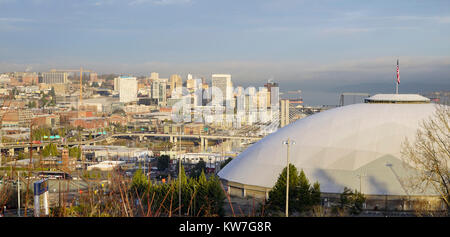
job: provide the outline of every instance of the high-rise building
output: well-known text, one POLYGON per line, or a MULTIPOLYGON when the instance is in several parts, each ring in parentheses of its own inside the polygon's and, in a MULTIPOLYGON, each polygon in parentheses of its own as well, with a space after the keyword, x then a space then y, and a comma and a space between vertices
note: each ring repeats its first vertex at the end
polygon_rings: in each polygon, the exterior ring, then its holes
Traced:
POLYGON ((283 100, 280 100, 281 105, 280 108, 280 127, 283 127, 289 124, 290 123, 289 116, 289 100, 281 99, 283 100))
POLYGON ((68 73, 66 72, 57 72, 54 71, 50 72, 43 72, 42 75, 42 83, 51 84, 66 84, 68 81, 68 73))
POLYGON ((136 77, 119 77, 119 90, 120 102, 126 103, 130 102, 137 101, 137 81, 136 77))
POLYGON ((150 78, 151 80, 158 79, 159 79, 159 73, 155 72, 151 72, 150 78))
MULTIPOLYGON (((263 86, 266 87, 268 92, 267 100, 267 104, 269 108, 271 105, 271 101, 273 104, 272 97, 272 88, 274 87, 278 87, 278 83, 273 82, 269 80, 268 83, 267 83, 263 86)), ((278 102, 277 100, 276 102, 278 102)), ((278 94, 278 91, 277 92, 278 94)))
POLYGON ((157 99, 158 103, 158 105, 162 106, 166 106, 167 102, 167 89, 168 79, 164 78, 152 78, 152 82, 151 91, 152 91, 151 95, 153 99, 157 99))
MULTIPOLYGON (((268 106, 268 98, 267 100, 268 95, 268 91, 266 87, 260 87, 258 92, 257 93, 258 109, 266 109, 268 106)), ((269 99, 269 103, 270 105, 270 101, 269 99)))
POLYGON ((170 86, 170 96, 173 98, 180 98, 182 94, 182 79, 180 75, 174 74, 172 75, 171 75, 169 80, 170 86))
POLYGON ((203 87, 202 80, 200 79, 193 79, 195 82, 195 86, 192 94, 193 94, 194 99, 193 100, 193 105, 196 106, 202 106, 203 100, 203 90, 202 85, 203 87))
POLYGON ((224 105, 227 101, 231 101, 233 97, 233 85, 231 79, 231 75, 229 74, 213 74, 212 77, 212 89, 213 87, 212 96, 212 101, 217 104, 224 105), (222 93, 221 98, 219 98, 217 93, 221 93, 220 92, 222 93), (219 92, 215 91, 214 87, 215 88, 219 89, 219 92))
POLYGON ((191 77, 192 78, 187 79, 186 83, 186 87, 189 92, 193 92, 197 87, 198 81, 200 80, 201 83, 201 79, 195 79, 191 77))

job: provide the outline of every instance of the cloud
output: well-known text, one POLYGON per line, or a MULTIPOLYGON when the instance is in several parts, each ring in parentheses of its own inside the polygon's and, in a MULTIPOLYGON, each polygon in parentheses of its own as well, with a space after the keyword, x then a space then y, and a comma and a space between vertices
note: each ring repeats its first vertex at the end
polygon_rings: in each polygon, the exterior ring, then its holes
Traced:
POLYGON ((350 27, 348 28, 342 27, 336 28, 332 27, 334 28, 325 28, 320 31, 321 33, 330 34, 348 34, 359 33, 363 33, 373 31, 377 29, 375 28, 354 28, 350 27))
POLYGON ((3 4, 10 3, 11 2, 15 2, 15 0, 0 0, 0 5, 3 4))
POLYGON ((442 16, 440 17, 434 17, 434 21, 435 20, 440 23, 446 23, 444 24, 450 23, 450 16, 442 16))
POLYGON ((23 18, 3 18, 5 17, 1 18, 0 16, 0 22, 6 22, 10 23, 15 22, 30 22, 34 20, 23 18))
POLYGON ((0 31, 12 31, 23 30, 23 28, 16 25, 19 24, 19 25, 22 23, 32 22, 35 20, 23 18, 16 18, 4 17, 0 17, 0 31))
POLYGON ((175 5, 186 4, 191 3, 191 0, 134 0, 130 2, 129 5, 134 5, 147 4, 145 3, 156 5, 175 5))

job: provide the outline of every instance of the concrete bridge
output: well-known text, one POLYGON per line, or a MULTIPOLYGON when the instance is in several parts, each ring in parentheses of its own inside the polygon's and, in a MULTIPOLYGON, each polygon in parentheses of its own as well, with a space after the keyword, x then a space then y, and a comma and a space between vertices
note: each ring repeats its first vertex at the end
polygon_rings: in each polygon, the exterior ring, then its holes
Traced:
MULTIPOLYGON (((135 133, 121 133, 101 135, 89 140, 86 140, 70 142, 61 143, 60 140, 52 142, 46 141, 39 144, 32 144, 31 147, 39 151, 43 147, 48 144, 53 143, 59 146, 61 145, 74 146, 81 144, 82 145, 89 145, 101 142, 107 139, 123 137, 138 137, 142 141, 144 137, 149 137, 168 138, 171 143, 177 143, 178 138, 185 139, 191 139, 200 140, 201 149, 206 152, 209 140, 237 140, 249 142, 254 142, 262 139, 262 137, 248 136, 233 136, 223 135, 181 134, 169 134, 147 133, 141 133, 137 132, 135 133)), ((28 153, 30 146, 30 142, 22 142, 18 143, 0 143, 0 150, 8 150, 10 155, 14 155, 15 149, 23 149, 25 153, 28 153)))
POLYGON ((158 137, 169 138, 170 143, 177 143, 178 138, 185 139, 199 139, 200 141, 201 150, 206 151, 208 147, 209 140, 237 140, 250 142, 254 142, 262 139, 262 137, 242 136, 215 135, 191 134, 168 134, 146 133, 120 133, 118 134, 114 134, 110 136, 115 137, 138 137, 141 141, 145 137, 158 137))

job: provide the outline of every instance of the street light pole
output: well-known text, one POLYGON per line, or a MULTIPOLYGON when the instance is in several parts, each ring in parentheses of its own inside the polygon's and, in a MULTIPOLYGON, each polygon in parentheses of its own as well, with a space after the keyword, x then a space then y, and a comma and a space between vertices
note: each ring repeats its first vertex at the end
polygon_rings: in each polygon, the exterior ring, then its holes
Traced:
POLYGON ((287 163, 286 170, 287 168, 286 185, 286 203, 285 212, 285 216, 288 217, 289 199, 289 162, 290 164, 289 159, 290 158, 289 155, 290 146, 292 143, 292 145, 296 143, 289 138, 285 141, 283 141, 283 144, 287 145, 287 163))
POLYGON ((181 183, 182 185, 181 180, 181 128, 180 128, 179 145, 179 173, 178 177, 179 181, 179 216, 181 216, 181 183))
POLYGON ((288 213, 289 197, 289 149, 290 143, 289 145, 290 139, 288 139, 287 144, 287 173, 286 190, 286 208, 285 213, 286 217, 288 217, 288 213))

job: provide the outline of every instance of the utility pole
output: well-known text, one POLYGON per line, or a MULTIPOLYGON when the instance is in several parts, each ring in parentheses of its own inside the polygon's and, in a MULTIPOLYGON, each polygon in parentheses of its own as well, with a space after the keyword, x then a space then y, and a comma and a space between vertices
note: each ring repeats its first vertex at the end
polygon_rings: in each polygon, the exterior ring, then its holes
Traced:
POLYGON ((18 208, 17 212, 19 217, 20 217, 20 172, 18 172, 17 182, 18 202, 18 208))
POLYGON ((33 145, 32 147, 33 143, 32 141, 33 137, 32 139, 33 131, 33 121, 31 121, 30 124, 30 146, 29 150, 30 148, 29 154, 30 152, 30 168, 34 167, 33 166, 32 153, 33 153, 32 151, 33 145))
MULTIPOLYGON (((224 161, 224 141, 222 137, 221 149, 222 147, 221 152, 221 160, 220 164, 221 166, 224 161)), ((217 174, 217 169, 216 172, 217 174)))

